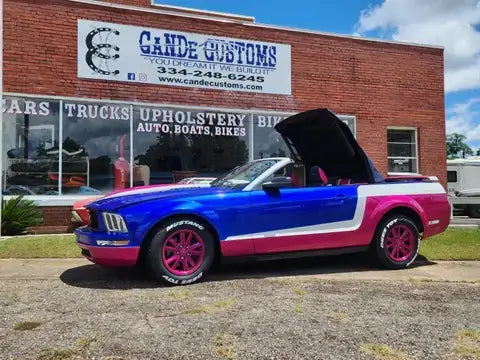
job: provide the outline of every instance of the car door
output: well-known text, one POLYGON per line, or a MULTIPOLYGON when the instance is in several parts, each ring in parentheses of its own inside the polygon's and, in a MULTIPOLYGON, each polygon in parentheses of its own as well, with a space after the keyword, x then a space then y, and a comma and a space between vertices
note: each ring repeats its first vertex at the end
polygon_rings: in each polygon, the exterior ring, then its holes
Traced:
POLYGON ((331 241, 331 233, 341 231, 354 217, 357 201, 357 187, 352 185, 344 186, 318 186, 294 188, 282 188, 275 192, 260 190, 251 191, 250 200, 251 222, 248 224, 256 253, 270 253, 322 249, 332 247, 338 247, 342 245, 335 246, 335 242, 331 241))

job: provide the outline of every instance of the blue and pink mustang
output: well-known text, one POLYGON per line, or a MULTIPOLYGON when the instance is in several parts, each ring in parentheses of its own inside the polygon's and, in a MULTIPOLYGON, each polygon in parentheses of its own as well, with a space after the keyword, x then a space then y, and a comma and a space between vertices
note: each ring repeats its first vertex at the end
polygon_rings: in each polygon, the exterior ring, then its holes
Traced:
POLYGON ((421 240, 443 231, 448 227, 450 219, 450 207, 445 190, 435 178, 422 177, 385 179, 380 175, 355 139, 346 125, 327 109, 317 109, 294 115, 277 124, 275 128, 282 136, 291 150, 292 158, 275 158, 259 159, 236 168, 208 185, 151 187, 108 195, 88 205, 91 221, 90 226, 76 229, 77 243, 86 257, 93 262, 108 266, 134 266, 143 260, 160 281, 176 284, 188 284, 199 280, 219 257, 276 254, 288 256, 322 251, 349 252, 368 250, 381 266, 391 269, 406 268, 414 261, 418 253, 421 240))

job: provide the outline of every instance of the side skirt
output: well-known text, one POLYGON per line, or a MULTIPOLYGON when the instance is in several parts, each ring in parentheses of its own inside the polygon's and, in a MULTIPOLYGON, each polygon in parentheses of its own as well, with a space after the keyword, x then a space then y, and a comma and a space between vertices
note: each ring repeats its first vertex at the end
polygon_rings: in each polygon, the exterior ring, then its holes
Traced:
POLYGON ((325 256, 346 254, 363 252, 368 250, 370 246, 358 246, 354 247, 334 248, 328 249, 309 251, 305 251, 289 252, 269 254, 262 254, 239 256, 226 256, 222 257, 222 262, 240 262, 248 260, 259 261, 264 261, 284 259, 293 259, 297 258, 310 257, 325 256))

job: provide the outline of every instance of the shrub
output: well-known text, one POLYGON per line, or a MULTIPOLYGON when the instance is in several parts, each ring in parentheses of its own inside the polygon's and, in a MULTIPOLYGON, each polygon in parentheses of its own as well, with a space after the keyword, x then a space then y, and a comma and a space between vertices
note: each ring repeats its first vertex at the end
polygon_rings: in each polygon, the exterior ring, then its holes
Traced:
POLYGON ((24 200, 22 195, 2 202, 1 225, 1 235, 16 235, 23 234, 27 227, 39 225, 43 223, 42 211, 30 200, 24 200))

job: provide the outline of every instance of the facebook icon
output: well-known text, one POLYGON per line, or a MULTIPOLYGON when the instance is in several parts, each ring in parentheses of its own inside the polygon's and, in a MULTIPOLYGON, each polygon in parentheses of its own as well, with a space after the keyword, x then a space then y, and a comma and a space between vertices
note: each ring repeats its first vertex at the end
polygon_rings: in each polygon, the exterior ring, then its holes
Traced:
POLYGON ((127 78, 129 80, 135 80, 136 76, 135 77, 135 73, 128 73, 127 78))

